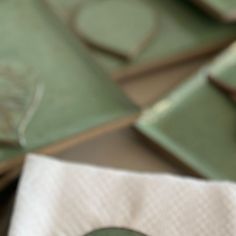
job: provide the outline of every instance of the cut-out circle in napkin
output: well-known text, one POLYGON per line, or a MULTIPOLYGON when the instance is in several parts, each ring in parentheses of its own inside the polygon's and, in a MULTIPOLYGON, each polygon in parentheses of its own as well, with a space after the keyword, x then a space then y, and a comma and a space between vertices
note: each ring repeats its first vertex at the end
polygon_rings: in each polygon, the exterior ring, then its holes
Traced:
POLYGON ((101 229, 95 230, 83 236, 145 236, 145 235, 136 231, 130 230, 132 229, 118 228, 103 228, 105 229, 101 229))
POLYGON ((157 15, 156 11, 148 1, 149 0, 89 0, 80 6, 74 18, 73 25, 75 31, 86 43, 95 48, 123 59, 130 60, 139 54, 148 44, 154 36, 157 30, 157 15))
POLYGON ((0 62, 0 144, 10 146, 24 146, 25 144, 24 132, 36 109, 43 94, 42 85, 39 81, 35 72, 32 68, 21 63, 15 62, 0 62))

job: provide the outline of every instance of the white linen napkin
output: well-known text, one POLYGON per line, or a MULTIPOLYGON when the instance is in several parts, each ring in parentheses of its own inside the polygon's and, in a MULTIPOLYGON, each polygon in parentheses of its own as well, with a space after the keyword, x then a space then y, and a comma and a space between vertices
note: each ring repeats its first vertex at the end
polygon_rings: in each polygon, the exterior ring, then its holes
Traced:
POLYGON ((135 173, 104 168, 68 163, 41 156, 31 155, 27 158, 21 179, 11 224, 9 236, 81 236, 95 229, 107 227, 123 227, 135 230, 150 236, 236 236, 236 185, 229 182, 208 182, 187 178, 176 177, 167 175, 135 173))

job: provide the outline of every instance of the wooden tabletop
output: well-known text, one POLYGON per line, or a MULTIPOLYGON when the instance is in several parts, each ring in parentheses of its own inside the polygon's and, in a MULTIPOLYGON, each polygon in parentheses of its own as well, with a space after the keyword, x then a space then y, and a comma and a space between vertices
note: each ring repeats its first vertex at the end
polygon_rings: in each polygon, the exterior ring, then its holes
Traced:
MULTIPOLYGON (((132 128, 128 128, 100 136, 92 140, 83 143, 69 150, 65 151, 57 156, 71 161, 87 163, 103 166, 108 166, 130 170, 158 172, 164 172, 184 175, 188 173, 185 170, 178 167, 174 164, 168 161, 160 154, 155 150, 149 147, 136 133, 132 128)), ((146 77, 133 79, 128 81, 121 81, 119 85, 134 102, 143 108, 148 107, 177 86, 182 82, 190 78, 190 75, 196 72, 203 64, 207 62, 211 58, 205 58, 170 68, 167 68, 146 77)), ((8 226, 14 200, 15 190, 15 186, 13 185, 4 192, 0 194, 0 235, 4 236, 7 235, 6 230, 8 226)))

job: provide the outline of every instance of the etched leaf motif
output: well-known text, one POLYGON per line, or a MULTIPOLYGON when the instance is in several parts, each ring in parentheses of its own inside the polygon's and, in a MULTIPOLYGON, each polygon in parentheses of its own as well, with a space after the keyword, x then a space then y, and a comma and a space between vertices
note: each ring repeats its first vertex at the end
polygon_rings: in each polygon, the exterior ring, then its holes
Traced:
POLYGON ((39 82, 36 74, 32 68, 24 65, 20 63, 0 63, 0 144, 17 146, 25 144, 24 135, 25 130, 28 124, 31 119, 33 114, 37 107, 42 96, 42 86, 39 82))

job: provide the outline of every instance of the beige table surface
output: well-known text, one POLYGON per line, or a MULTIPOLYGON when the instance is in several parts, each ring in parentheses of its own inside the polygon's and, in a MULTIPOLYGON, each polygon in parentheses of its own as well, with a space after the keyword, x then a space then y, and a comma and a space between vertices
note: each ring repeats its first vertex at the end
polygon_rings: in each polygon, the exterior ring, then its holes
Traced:
MULTIPOLYGON (((178 167, 164 158, 155 150, 151 148, 136 134, 132 128, 128 128, 100 136, 94 139, 81 144, 60 154, 59 157, 72 161, 93 164, 103 166, 108 166, 131 170, 158 172, 165 172, 184 175, 188 173, 185 170, 178 167)), ((147 107, 159 99, 182 82, 190 77, 189 76, 197 71, 201 65, 209 61, 209 57, 204 59, 199 59, 193 62, 186 63, 182 65, 164 69, 151 75, 127 81, 123 81, 119 84, 126 93, 132 100, 143 108, 147 107)), ((14 186, 11 186, 8 190, 0 194, 0 236, 5 236, 8 222, 11 213, 12 203, 14 199, 14 186)))

